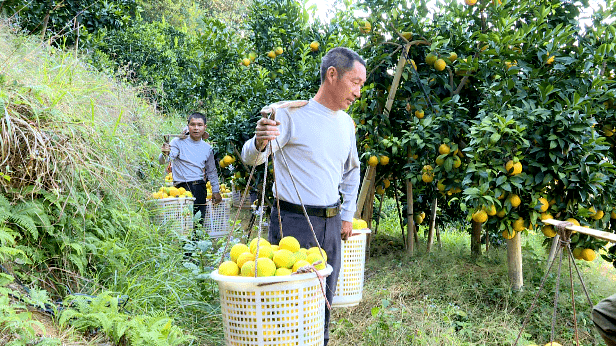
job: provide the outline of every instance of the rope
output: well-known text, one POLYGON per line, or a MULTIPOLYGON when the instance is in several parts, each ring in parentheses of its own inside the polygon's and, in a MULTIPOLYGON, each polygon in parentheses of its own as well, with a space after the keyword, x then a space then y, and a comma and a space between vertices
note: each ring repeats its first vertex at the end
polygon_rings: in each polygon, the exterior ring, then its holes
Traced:
POLYGON ((554 341, 555 325, 558 303, 563 251, 566 249, 569 263, 571 295, 576 342, 577 346, 579 346, 579 335, 578 331, 577 318, 573 289, 573 274, 571 264, 575 267, 578 277, 588 300, 589 305, 593 306, 592 301, 586 287, 579 270, 574 260, 570 245, 570 238, 573 231, 567 229, 567 227, 573 226, 573 223, 566 221, 560 221, 555 225, 559 235, 559 245, 557 251, 548 268, 542 280, 539 288, 534 298, 530 308, 526 313, 524 321, 513 346, 517 346, 520 337, 529 320, 531 314, 535 307, 539 295, 543 289, 547 278, 558 256, 559 263, 556 281, 556 289, 554 301, 554 305, 552 317, 550 342, 554 341))

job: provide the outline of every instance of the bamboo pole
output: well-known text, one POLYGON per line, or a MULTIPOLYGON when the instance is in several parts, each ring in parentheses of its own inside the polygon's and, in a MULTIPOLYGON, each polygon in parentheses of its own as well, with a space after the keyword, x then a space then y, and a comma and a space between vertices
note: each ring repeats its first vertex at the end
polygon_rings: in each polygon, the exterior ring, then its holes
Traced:
POLYGON ((427 244, 427 248, 426 246, 427 253, 430 253, 431 251, 432 244, 434 235, 437 205, 437 198, 435 197, 432 204, 431 211, 431 217, 429 230, 428 235, 427 244))

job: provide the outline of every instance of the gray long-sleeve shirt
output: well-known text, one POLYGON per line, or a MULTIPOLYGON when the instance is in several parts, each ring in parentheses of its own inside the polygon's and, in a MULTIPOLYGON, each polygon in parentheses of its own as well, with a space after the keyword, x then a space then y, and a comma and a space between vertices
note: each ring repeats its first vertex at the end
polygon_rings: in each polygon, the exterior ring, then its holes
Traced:
MULTIPOLYGON (((203 140, 196 141, 188 137, 184 139, 174 138, 170 143, 170 152, 168 160, 172 162, 173 175, 174 185, 183 182, 189 182, 203 179, 205 173, 210 182, 213 194, 219 192, 219 182, 214 157, 211 146, 203 140)), ((159 156, 159 163, 164 164, 167 162, 167 158, 161 153, 159 156)))
MULTIPOLYGON (((305 205, 320 206, 328 206, 337 202, 342 194, 343 200, 341 215, 343 221, 351 221, 356 208, 356 201, 360 178, 360 165, 357 152, 354 125, 349 115, 343 111, 333 111, 311 99, 305 107, 277 109, 276 120, 280 121, 278 141, 280 148, 275 141, 272 142, 275 155, 274 162, 278 184, 278 195, 280 199, 296 204, 300 204, 300 200, 291 180, 290 173, 294 176, 301 199, 305 205), (287 169, 280 152, 281 147, 289 165, 287 169)), ((243 144, 242 159, 248 165, 257 165, 265 162, 266 152, 257 151, 254 137, 243 144)))

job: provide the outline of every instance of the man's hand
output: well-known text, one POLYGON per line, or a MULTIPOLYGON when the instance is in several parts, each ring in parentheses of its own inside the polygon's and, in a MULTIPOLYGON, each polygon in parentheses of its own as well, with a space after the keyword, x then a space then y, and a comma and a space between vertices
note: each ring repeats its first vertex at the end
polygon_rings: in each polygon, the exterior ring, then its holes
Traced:
POLYGON ((221 194, 218 192, 214 193, 212 193, 212 201, 214 205, 219 204, 222 200, 221 194))
POLYGON ((352 222, 346 221, 342 221, 342 227, 341 234, 342 240, 347 240, 351 235, 353 230, 352 227, 352 222))
POLYGON ((255 131, 255 144, 258 150, 263 151, 268 142, 276 138, 280 133, 278 129, 279 121, 277 121, 265 118, 261 118, 257 123, 255 131))
POLYGON ((170 151, 170 145, 168 143, 164 143, 162 146, 161 151, 164 155, 169 155, 170 151))

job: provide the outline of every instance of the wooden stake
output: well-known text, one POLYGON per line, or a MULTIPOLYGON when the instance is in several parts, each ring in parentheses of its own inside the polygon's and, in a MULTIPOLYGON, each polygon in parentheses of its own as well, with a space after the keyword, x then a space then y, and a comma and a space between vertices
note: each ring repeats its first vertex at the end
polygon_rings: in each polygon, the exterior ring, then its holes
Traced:
POLYGON ((553 238, 553 239, 548 257, 547 261, 546 270, 546 271, 550 268, 550 264, 551 264, 556 254, 557 248, 558 250, 559 238, 560 238, 559 234, 556 234, 553 238))
POLYGON ((414 251, 414 243, 415 245, 414 236, 414 231, 413 208, 413 187, 411 182, 408 178, 406 181, 407 199, 407 236, 406 249, 408 254, 412 255, 414 251))
POLYGON ((356 206, 355 218, 361 218, 362 214, 364 208, 366 203, 366 199, 369 193, 371 186, 374 185, 374 182, 376 174, 376 166, 368 166, 364 175, 364 178, 361 187, 356 206))
POLYGON ((432 204, 431 211, 431 217, 429 230, 428 234, 427 245, 427 253, 430 253, 434 235, 435 228, 435 224, 437 205, 437 198, 435 197, 432 204))
POLYGON ((521 239, 520 232, 516 232, 515 236, 511 239, 507 239, 507 250, 508 270, 508 274, 510 282, 511 288, 514 290, 521 290, 523 286, 522 257, 521 250, 521 239))

